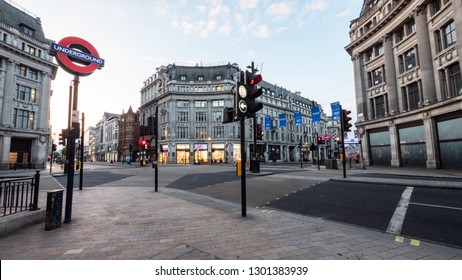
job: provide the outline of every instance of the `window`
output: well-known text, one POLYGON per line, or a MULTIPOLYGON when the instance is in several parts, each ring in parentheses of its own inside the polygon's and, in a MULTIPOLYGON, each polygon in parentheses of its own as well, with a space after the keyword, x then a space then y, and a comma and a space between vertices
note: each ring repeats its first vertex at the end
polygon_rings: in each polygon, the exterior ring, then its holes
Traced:
POLYGON ((187 80, 187 76, 185 75, 180 75, 180 80, 182 81, 186 81, 187 80))
POLYGON ((449 86, 451 95, 455 96, 461 93, 462 85, 462 80, 461 71, 459 63, 455 63, 448 68, 449 80, 449 86))
POLYGON ((33 29, 28 27, 28 26, 21 24, 21 28, 22 32, 32 37, 34 36, 34 31, 33 29))
POLYGON ((197 100, 199 101, 195 101, 195 107, 206 107, 207 103, 207 101, 205 101, 197 100))
POLYGON ((196 114, 195 121, 198 122, 206 122, 207 120, 207 113, 205 112, 196 112, 196 114))
POLYGON ((440 70, 440 78, 442 83, 443 97, 446 99, 459 95, 462 88, 462 79, 460 65, 459 63, 456 63, 443 70, 440 70))
POLYGON ((36 100, 36 89, 22 85, 16 84, 16 97, 17 99, 26 101, 31 102, 35 102, 36 100))
POLYGON ((27 67, 23 65, 17 65, 16 68, 16 74, 24 77, 27 77, 27 67))
POLYGON ((415 49, 412 49, 404 53, 398 57, 399 63, 399 72, 402 73, 414 68, 417 66, 416 57, 416 53, 415 49))
POLYGON ((375 98, 375 118, 380 118, 385 117, 386 107, 385 101, 385 97, 383 95, 381 96, 377 96, 379 97, 375 98))
POLYGON ((35 56, 36 52, 36 48, 33 47, 28 45, 27 48, 27 52, 30 54, 35 56))
POLYGON ((365 54, 365 62, 367 62, 371 60, 373 56, 373 51, 374 50, 370 49, 366 51, 365 54))
POLYGON ((214 91, 223 91, 224 89, 223 85, 218 85, 214 86, 214 91))
POLYGON ((404 109, 405 110, 409 111, 410 110, 417 109, 419 105, 420 101, 419 86, 417 82, 416 82, 402 88, 404 109))
POLYGON ((372 74, 372 84, 370 86, 372 87, 381 84, 383 81, 382 73, 382 69, 380 68, 376 68, 378 69, 373 70, 371 76, 372 74))
POLYGON ((406 24, 407 28, 407 35, 409 35, 413 34, 416 30, 415 20, 413 19, 406 24))
POLYGON ((396 43, 401 42, 404 38, 404 28, 402 27, 395 32, 395 37, 396 43))
POLYGON ((446 48, 456 43, 457 41, 455 26, 455 22, 453 21, 447 25, 444 29, 445 45, 446 48))
POLYGON ((34 125, 34 119, 35 113, 30 111, 18 109, 16 107, 14 110, 13 122, 15 126, 15 128, 28 129, 32 129, 34 125))
POLYGON ((24 65, 17 65, 16 68, 16 74, 33 80, 37 80, 38 78, 38 71, 30 68, 24 65))
POLYGON ((188 127, 179 127, 177 128, 178 138, 181 139, 185 139, 189 138, 188 127))
POLYGON ((376 56, 382 55, 384 52, 383 44, 381 43, 375 46, 375 50, 376 56))
POLYGON ((207 138, 207 132, 206 127, 196 127, 196 138, 207 138))
POLYGON ((416 66, 416 57, 414 49, 412 49, 404 54, 405 58, 405 65, 407 68, 408 71, 416 66))
POLYGON ((204 81, 204 76, 198 76, 197 79, 199 81, 204 81))
POLYGON ((221 122, 222 120, 222 111, 214 111, 213 114, 213 121, 217 122, 221 122))
POLYGON ((441 10, 442 5, 441 0, 433 0, 432 7, 433 5, 433 14, 435 14, 439 11, 441 10))
POLYGON ((177 107, 182 108, 188 108, 189 106, 189 101, 185 100, 178 100, 177 103, 177 107))
POLYGON ((216 75, 216 80, 222 80, 222 75, 216 75))
POLYGON ((38 71, 31 69, 29 69, 29 78, 33 80, 37 80, 38 78, 38 71))
POLYGON ((189 122, 189 113, 187 112, 181 112, 181 111, 177 113, 177 121, 180 122, 189 122))
POLYGON ((435 31, 435 42, 437 51, 440 52, 456 43, 457 39, 454 20, 450 22, 450 23, 444 26, 439 30, 435 31))
POLYGON ((214 126, 213 129, 213 138, 216 139, 220 138, 224 138, 224 126, 214 126))
POLYGON ((224 100, 213 100, 212 102, 212 106, 215 107, 224 107, 224 100))

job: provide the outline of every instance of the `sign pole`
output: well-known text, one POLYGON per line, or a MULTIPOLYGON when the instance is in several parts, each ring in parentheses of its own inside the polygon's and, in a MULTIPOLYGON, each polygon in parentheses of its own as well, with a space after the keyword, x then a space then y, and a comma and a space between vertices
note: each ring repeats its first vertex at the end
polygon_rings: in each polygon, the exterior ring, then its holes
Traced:
POLYGON ((242 213, 242 217, 246 217, 246 169, 245 167, 246 163, 245 142, 245 117, 240 116, 240 121, 240 146, 241 152, 240 150, 241 158, 241 201, 242 213))
POLYGON ((80 167, 79 165, 80 172, 79 177, 80 175, 79 186, 79 190, 82 190, 83 188, 83 175, 84 157, 84 133, 85 119, 85 115, 82 111, 82 116, 81 133, 80 158, 80 167))
MULTIPOLYGON (((66 199, 65 214, 64 223, 70 223, 72 220, 72 211, 73 191, 75 168, 75 142, 78 131, 79 124, 70 119, 71 127, 68 131, 68 167, 68 174, 66 192, 66 199)), ((79 76, 75 74, 73 82, 73 94, 72 111, 75 112, 77 111, 78 101, 78 92, 79 76)))

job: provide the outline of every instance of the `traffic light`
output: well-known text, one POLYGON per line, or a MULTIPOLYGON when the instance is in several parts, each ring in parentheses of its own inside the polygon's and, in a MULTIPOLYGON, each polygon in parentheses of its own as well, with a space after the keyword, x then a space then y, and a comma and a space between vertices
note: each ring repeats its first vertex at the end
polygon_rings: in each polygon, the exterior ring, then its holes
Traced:
POLYGON ((157 126, 156 117, 154 116, 150 116, 147 121, 148 123, 147 131, 146 131, 148 135, 157 135, 157 126))
POLYGON ((262 77, 259 73, 255 75, 247 71, 240 73, 240 80, 237 84, 236 91, 236 109, 237 115, 245 117, 253 117, 255 114, 257 112, 263 108, 263 104, 254 100, 257 98, 263 93, 262 89, 255 86, 262 81, 262 77))
POLYGON ((147 149, 149 146, 149 139, 142 139, 140 142, 142 150, 143 149, 147 149))
POLYGON ((323 144, 325 144, 325 142, 323 138, 321 137, 323 136, 317 136, 317 143, 318 145, 323 144))
POLYGON ((222 113, 222 123, 224 124, 234 122, 234 108, 224 107, 222 113))
POLYGON ((67 133, 66 129, 62 129, 62 131, 59 135, 59 145, 65 146, 66 145, 66 141, 65 138, 67 133))
POLYGON ((264 137, 265 133, 263 129, 263 125, 259 124, 258 126, 257 124, 257 140, 264 140, 264 137))
POLYGON ((351 119, 351 117, 347 116, 352 112, 349 110, 342 109, 342 128, 343 132, 347 132, 351 131, 352 124, 350 123, 351 119))

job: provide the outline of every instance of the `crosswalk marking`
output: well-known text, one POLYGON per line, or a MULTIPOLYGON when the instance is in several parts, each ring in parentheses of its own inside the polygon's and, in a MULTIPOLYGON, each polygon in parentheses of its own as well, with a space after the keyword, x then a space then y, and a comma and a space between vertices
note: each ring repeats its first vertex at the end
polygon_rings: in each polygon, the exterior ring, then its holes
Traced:
POLYGON ((414 187, 407 187, 404 191, 402 195, 400 200, 387 229, 387 233, 398 234, 401 232, 402 227, 407 210, 414 187))

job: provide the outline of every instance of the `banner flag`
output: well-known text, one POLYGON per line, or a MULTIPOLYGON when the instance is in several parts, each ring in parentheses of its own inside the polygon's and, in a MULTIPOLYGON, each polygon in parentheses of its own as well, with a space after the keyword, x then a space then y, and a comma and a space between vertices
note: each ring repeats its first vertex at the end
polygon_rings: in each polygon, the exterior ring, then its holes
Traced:
POLYGON ((312 122, 315 123, 320 122, 320 112, 319 107, 312 107, 311 111, 312 113, 312 122))

